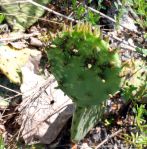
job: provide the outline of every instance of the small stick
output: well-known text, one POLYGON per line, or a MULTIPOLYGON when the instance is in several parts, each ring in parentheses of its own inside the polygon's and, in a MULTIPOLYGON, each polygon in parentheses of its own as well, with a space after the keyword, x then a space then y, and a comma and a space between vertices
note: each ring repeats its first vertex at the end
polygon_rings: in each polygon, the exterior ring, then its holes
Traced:
POLYGON ((2 2, 1 6, 10 5, 14 4, 18 4, 23 3, 21 4, 28 3, 26 0, 22 1, 22 0, 18 1, 12 2, 2 2))
MULTIPOLYGON (((56 15, 69 20, 73 22, 76 22, 77 23, 81 21, 77 20, 76 20, 70 17, 64 15, 53 10, 42 5, 38 3, 33 1, 34 0, 27 0, 28 2, 36 6, 43 8, 44 10, 48 10, 47 11, 52 13, 56 15)), ((106 18, 115 23, 117 23, 116 20, 115 20, 112 18, 97 10, 90 7, 85 6, 85 7, 94 12, 99 14, 103 17, 106 18)), ((125 28, 138 34, 140 33, 136 32, 138 31, 132 30, 121 24, 118 25, 123 26, 121 27, 125 28)))
POLYGON ((110 139, 117 135, 121 132, 122 132, 122 129, 119 130, 109 136, 99 144, 94 148, 97 149, 99 148, 104 144, 110 139))
POLYGON ((40 4, 32 0, 28 0, 26 1, 36 6, 48 11, 49 12, 50 12, 58 16, 69 20, 73 22, 79 22, 79 21, 72 18, 64 15, 55 11, 40 4))
POLYGON ((33 18, 37 18, 36 19, 48 22, 53 23, 60 24, 64 24, 56 21, 55 21, 43 18, 32 16, 34 15, 28 15, 17 13, 12 13, 14 14, 10 13, 12 14, 6 13, 2 12, 4 13, 0 12, 0 14, 2 14, 8 16, 16 16, 16 15, 20 17, 24 17, 24 16, 31 19, 33 18))
POLYGON ((12 33, 13 37, 12 38, 10 33, 10 37, 6 38, 4 38, 0 39, 0 42, 11 41, 13 41, 21 39, 27 39, 31 37, 39 35, 39 34, 37 31, 36 33, 26 34, 21 33, 14 36, 12 33))
POLYGON ((0 85, 0 88, 3 88, 12 92, 19 94, 22 94, 19 92, 9 88, 2 85, 0 85))
MULTIPOLYGON (((115 20, 112 18, 97 10, 90 7, 85 7, 92 11, 100 15, 105 18, 106 18, 111 21, 115 23, 117 23, 116 20, 115 20)), ((136 33, 139 34, 137 31, 133 30, 132 30, 121 24, 118 25, 126 29, 136 33)))

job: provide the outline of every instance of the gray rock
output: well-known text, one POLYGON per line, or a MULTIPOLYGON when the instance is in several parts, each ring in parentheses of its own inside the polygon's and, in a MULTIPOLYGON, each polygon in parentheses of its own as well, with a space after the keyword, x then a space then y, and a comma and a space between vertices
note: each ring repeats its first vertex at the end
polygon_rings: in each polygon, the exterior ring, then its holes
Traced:
POLYGON ((38 39, 34 37, 30 37, 30 45, 37 47, 42 47, 43 45, 43 43, 38 39))
POLYGON ((24 139, 25 143, 30 144, 41 143, 45 144, 49 144, 56 139, 56 138, 66 123, 67 121, 72 115, 74 111, 74 106, 70 98, 66 96, 65 96, 63 92, 59 89, 55 89, 56 86, 57 88, 57 83, 52 75, 47 80, 42 76, 35 73, 34 67, 31 67, 32 63, 28 61, 28 64, 22 69, 23 83, 21 86, 21 90, 23 94, 22 99, 23 97, 23 100, 18 109, 20 111, 20 115, 19 122, 21 126, 20 133, 24 139))

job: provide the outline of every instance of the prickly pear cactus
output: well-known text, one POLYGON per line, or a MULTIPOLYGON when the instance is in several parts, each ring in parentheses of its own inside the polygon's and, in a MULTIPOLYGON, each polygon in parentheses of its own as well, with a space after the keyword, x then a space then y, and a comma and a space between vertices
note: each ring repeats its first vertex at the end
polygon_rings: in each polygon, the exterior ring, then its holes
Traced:
POLYGON ((69 28, 64 27, 64 32, 55 39, 48 49, 47 52, 51 67, 51 71, 54 75, 58 82, 60 88, 80 106, 96 105, 100 103, 109 97, 109 94, 113 94, 119 89, 120 83, 120 79, 119 74, 121 67, 121 63, 119 59, 119 56, 116 51, 111 50, 108 43, 103 40, 99 37, 99 32, 96 28, 93 32, 92 27, 88 24, 78 24, 74 29, 70 26, 69 28))

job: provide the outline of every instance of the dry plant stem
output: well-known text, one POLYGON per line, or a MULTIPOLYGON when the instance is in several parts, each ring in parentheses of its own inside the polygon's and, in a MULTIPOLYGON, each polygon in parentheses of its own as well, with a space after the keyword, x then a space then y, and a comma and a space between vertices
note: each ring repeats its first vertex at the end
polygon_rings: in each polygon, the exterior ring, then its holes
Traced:
POLYGON ((90 7, 86 7, 85 5, 85 7, 94 12, 101 15, 102 17, 106 18, 111 21, 115 23, 117 22, 112 18, 108 16, 97 10, 90 7))
MULTIPOLYGON (((56 15, 67 19, 73 22, 76 22, 77 23, 81 21, 77 20, 76 20, 68 16, 66 16, 62 14, 57 12, 50 9, 35 2, 31 0, 26 0, 29 2, 33 4, 46 10, 50 12, 51 12, 56 15)), ((97 13, 103 17, 108 19, 113 22, 116 23, 116 22, 117 21, 112 18, 97 10, 90 7, 85 6, 85 7, 94 12, 97 13)), ((139 34, 137 31, 133 30, 130 29, 120 24, 118 24, 124 28, 128 29, 129 30, 138 34, 139 34)), ((116 38, 115 39, 119 41, 120 41, 120 39, 116 38)), ((132 48, 137 48, 134 46, 132 46, 132 48)), ((124 42, 124 41, 121 40, 121 42, 125 43, 124 42)))
POLYGON ((3 88, 12 92, 19 94, 22 94, 19 92, 9 88, 2 85, 0 85, 0 88, 3 88))
MULTIPOLYGON (((35 93, 34 91, 31 97, 29 96, 27 100, 27 102, 25 102, 22 109, 21 110, 22 112, 24 108, 25 110, 25 107, 30 106, 32 102, 33 102, 38 98, 39 98, 40 95, 41 97, 41 93, 45 91, 48 86, 56 80, 50 80, 50 79, 46 81, 45 84, 44 84, 40 87, 37 88, 37 90, 35 90, 35 93)), ((30 117, 29 114, 27 114, 26 117, 28 117, 25 119, 23 121, 21 127, 18 134, 17 139, 19 139, 20 135, 24 128, 26 121, 26 119, 29 118, 27 119, 32 119, 33 117, 34 116, 30 117)), ((53 115, 57 113, 59 111, 65 107, 67 106, 63 106, 64 107, 58 107, 52 114, 47 116, 43 121, 40 121, 38 125, 39 125, 43 122, 47 121, 47 119, 48 119, 53 115)), ((29 132, 34 130, 35 128, 36 130, 36 126, 34 129, 33 127, 30 131, 29 129, 29 132)), ((62 104, 64 105, 64 103, 68 102, 66 101, 62 104)), ((23 135, 26 135, 28 132, 27 132, 23 135)), ((38 112, 36 111, 35 111, 34 114, 38 112)), ((17 108, 19 108, 18 106, 17 108)))
MULTIPOLYGON (((19 92, 9 88, 2 85, 0 85, 0 88, 2 88, 9 91, 16 93, 16 95, 6 98, 4 99, 7 100, 12 99, 19 96, 24 95, 27 93, 32 92, 33 88, 32 90, 29 90, 23 93, 19 92)), ((42 91, 42 90, 45 91, 45 90, 50 84, 51 83, 55 81, 56 80, 50 81, 51 80, 46 80, 45 84, 35 90, 36 91, 32 93, 32 97, 34 94, 36 98, 36 95, 40 94, 42 91)), ((27 95, 25 98, 29 98, 27 95)))
MULTIPOLYGON (((31 18, 29 19, 33 18, 37 18, 36 19, 48 22, 58 24, 64 24, 62 23, 51 20, 46 19, 44 18, 40 18, 33 16, 28 15, 25 17, 31 18)), ((0 11, 0 15, 1 14, 8 16, 14 16, 19 15, 17 16, 23 17, 25 15, 21 15, 18 13, 13 14, 5 13, 1 13, 0 11)))
POLYGON ((23 1, 19 1, 9 2, 5 2, 1 4, 0 3, 1 6, 14 4, 27 3, 29 3, 25 0, 23 1))
POLYGON ((125 78, 123 85, 122 83, 122 88, 126 87, 125 86, 125 83, 126 81, 131 79, 133 76, 134 75, 142 69, 142 67, 137 70, 132 74, 131 75, 131 76, 125 78))
POLYGON ((94 148, 97 149, 99 148, 104 144, 110 139, 114 137, 120 133, 121 131, 122 133, 122 129, 119 130, 109 136, 98 145, 94 148))
MULTIPOLYGON (((47 10, 47 11, 52 13, 58 16, 69 20, 73 22, 76 22, 77 23, 81 21, 77 20, 76 20, 70 17, 57 12, 53 10, 42 5, 38 3, 33 1, 34 0, 28 0, 26 1, 38 7, 40 7, 45 10, 47 10)), ((113 22, 116 23, 116 22, 117 21, 112 18, 97 10, 90 7, 85 6, 85 7, 94 12, 97 13, 103 17, 108 19, 113 22)), ((137 31, 133 30, 130 29, 120 24, 119 25, 129 30, 139 34, 137 31)))
MULTIPOLYGON (((97 10, 90 7, 85 7, 92 11, 96 13, 105 18, 106 18, 111 21, 115 23, 117 23, 116 20, 115 20, 112 18, 97 10)), ((139 34, 137 31, 133 30, 132 30, 121 24, 118 25, 120 26, 131 31, 136 33, 139 34)))
MULTIPOLYGON (((131 51, 137 52, 139 56, 140 54, 142 57, 142 54, 138 53, 136 50, 137 46, 133 45, 132 45, 128 42, 116 36, 111 33, 108 34, 110 34, 110 38, 114 39, 121 43, 124 43, 122 44, 129 46, 127 47, 122 46, 124 45, 120 46, 120 48, 125 49, 131 51)), ((103 32, 104 34, 106 33, 104 32, 103 32)))
MULTIPOLYGON (((126 48, 127 50, 136 51, 135 49, 137 48, 137 47, 130 44, 126 41, 110 33, 110 37, 124 44, 129 46, 130 47, 126 48)), ((125 47, 120 47, 123 48, 125 47)))
MULTIPOLYGON (((67 106, 66 104, 65 106, 61 107, 60 107, 53 112, 55 113, 51 113, 53 114, 47 116, 44 120, 40 121, 38 124, 36 127, 31 129, 31 130, 28 131, 30 132, 26 132, 25 134, 22 134, 25 135, 28 133, 29 133, 35 129, 36 129, 36 128, 38 126, 43 122, 47 122, 48 119, 52 116, 57 113, 61 110, 67 106)), ((20 129, 17 137, 17 140, 20 138, 20 135, 23 130, 25 125, 26 119, 32 119, 33 117, 30 118, 27 114, 27 118, 24 120, 23 121, 20 129)), ((67 101, 66 101, 62 104, 65 105, 63 104, 69 101, 67 101)), ((38 112, 36 110, 34 114, 38 112)), ((23 136, 21 134, 21 136, 22 138, 23 136)), ((38 110, 39 110, 39 109, 38 108, 38 110)))
POLYGON ((7 100, 13 99, 17 97, 22 95, 22 93, 19 93, 15 95, 7 98, 4 99, 7 100))
POLYGON ((25 34, 21 33, 19 34, 18 32, 18 36, 13 37, 15 36, 8 38, 4 38, 0 39, 0 42, 11 41, 13 41, 21 39, 27 39, 31 37, 39 35, 41 33, 35 32, 37 33, 25 34))
POLYGON ((44 9, 44 10, 48 10, 47 11, 52 13, 58 16, 69 20, 73 22, 79 22, 79 21, 72 18, 64 15, 53 10, 44 6, 39 4, 40 3, 35 2, 32 0, 27 0, 28 2, 38 7, 40 7, 44 9))
POLYGON ((14 112, 9 114, 3 115, 2 114, 2 119, 5 118, 6 118, 12 115, 16 114, 16 112, 14 112))
MULTIPOLYGON (((64 15, 55 11, 44 6, 39 4, 40 3, 37 3, 32 0, 27 0, 27 1, 36 6, 43 8, 43 9, 48 11, 56 15, 69 20, 73 22, 76 22, 77 23, 81 21, 77 20, 76 20, 70 17, 64 15)), ((85 6, 85 7, 94 12, 97 13, 103 17, 106 18, 115 23, 117 23, 116 20, 115 20, 112 18, 97 10, 90 7, 85 6)), ((136 32, 138 31, 132 30, 126 27, 121 24, 119 24, 120 26, 129 30, 138 34, 140 33, 136 32)))
MULTIPOLYGON (((62 17, 75 22, 80 22, 79 20, 75 20, 70 17, 70 15, 68 16, 66 16, 50 9, 35 2, 31 0, 26 0, 29 2, 39 7, 41 7, 46 10, 55 14, 62 17)), ((116 21, 112 18, 102 13, 97 10, 94 9, 90 7, 86 7, 89 9, 94 12, 99 14, 103 17, 108 19, 113 22, 116 23, 116 21)), ((0 39, 0 42, 8 41, 11 40, 12 41, 24 38, 26 36, 22 36, 19 38, 8 38, 0 39)), ((113 35, 113 38, 121 42, 123 42, 123 43, 128 45, 128 44, 124 42, 124 41, 119 38, 115 36, 115 38, 113 35)), ((136 48, 135 46, 129 45, 131 50, 136 48)), ((14 16, 17 14, 13 15, 15 14, 4 14, 6 15, 10 15, 14 16)), ((137 33, 139 33, 133 30, 131 30, 127 28, 129 30, 137 33)), ((43 20, 44 20, 44 19, 40 18, 37 19, 43 20)), ((34 16, 27 16, 31 18, 34 16)), ((121 26, 125 28, 124 26, 120 24, 120 26, 121 26)), ((34 35, 30 35, 30 38, 32 36, 36 36, 34 35)), ((64 24, 62 23, 57 23, 60 24, 64 24)), ((54 22, 52 23, 56 23, 58 22, 54 22)), ((29 38, 29 36, 27 37, 25 38, 29 38)), ((44 21, 49 21, 47 20, 45 19, 46 20, 44 21)), ((49 22, 51 22, 50 20, 49 22)))
MULTIPOLYGON (((25 96, 24 99, 27 98, 27 100, 24 104, 23 102, 24 106, 23 104, 23 109, 22 110, 27 106, 28 106, 31 101, 32 103, 32 98, 34 100, 40 96, 42 92, 44 92, 48 87, 51 83, 55 82, 55 79, 51 80, 50 81, 50 77, 48 80, 46 80, 44 84, 34 89, 34 88, 31 90, 29 90, 21 94, 25 96), (28 94, 26 97, 25 94, 28 94), (31 96, 30 98, 30 94, 31 92, 31 96)), ((16 110, 19 108, 21 107, 16 107, 18 108, 16 110)))

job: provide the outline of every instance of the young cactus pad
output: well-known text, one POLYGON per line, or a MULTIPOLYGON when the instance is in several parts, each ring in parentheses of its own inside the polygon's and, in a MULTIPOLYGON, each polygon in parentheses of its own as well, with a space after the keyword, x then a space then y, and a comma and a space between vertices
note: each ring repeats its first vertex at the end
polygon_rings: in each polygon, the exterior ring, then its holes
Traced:
POLYGON ((78 24, 74 29, 70 26, 69 28, 65 27, 63 33, 57 36, 52 43, 48 48, 47 52, 51 67, 51 71, 54 75, 58 82, 59 88, 63 90, 68 96, 72 98, 74 102, 76 102, 79 106, 96 105, 100 103, 109 97, 109 94, 114 94, 119 88, 120 84, 120 80, 119 73, 121 68, 121 64, 118 53, 114 51, 109 48, 109 44, 100 38, 99 35, 98 29, 94 29, 92 32, 92 28, 90 24, 86 24, 78 24))
POLYGON ((76 109, 73 115, 72 122, 71 133, 71 137, 72 141, 76 143, 83 139, 90 129, 91 129, 95 126, 98 121, 99 120, 100 120, 105 109, 104 110, 104 105, 100 104, 99 105, 95 105, 84 107, 82 107, 76 106, 76 109))

